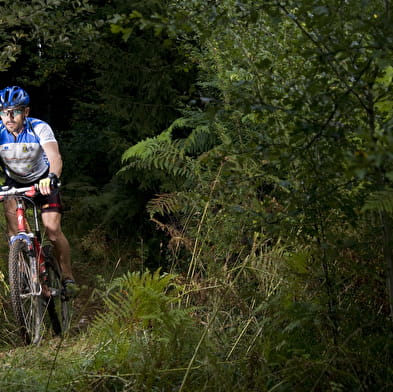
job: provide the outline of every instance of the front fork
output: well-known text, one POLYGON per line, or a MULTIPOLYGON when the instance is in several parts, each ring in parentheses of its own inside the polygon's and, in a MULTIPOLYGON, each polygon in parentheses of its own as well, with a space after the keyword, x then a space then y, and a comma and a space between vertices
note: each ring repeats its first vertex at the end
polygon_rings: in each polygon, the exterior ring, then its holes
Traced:
POLYGON ((41 283, 42 292, 45 297, 47 298, 51 297, 53 293, 49 287, 48 274, 46 270, 46 263, 45 256, 40 243, 39 238, 40 233, 38 231, 34 237, 33 236, 33 241, 35 249, 35 253, 38 257, 38 265, 39 279, 41 283))
POLYGON ((31 275, 32 285, 32 295, 41 295, 42 292, 45 297, 50 297, 51 293, 46 282, 48 280, 46 271, 45 260, 41 246, 41 234, 39 229, 38 216, 37 211, 34 207, 34 218, 35 234, 32 233, 25 216, 25 208, 22 200, 17 198, 17 210, 16 210, 18 229, 18 235, 11 238, 11 243, 16 239, 24 240, 28 246, 31 275))

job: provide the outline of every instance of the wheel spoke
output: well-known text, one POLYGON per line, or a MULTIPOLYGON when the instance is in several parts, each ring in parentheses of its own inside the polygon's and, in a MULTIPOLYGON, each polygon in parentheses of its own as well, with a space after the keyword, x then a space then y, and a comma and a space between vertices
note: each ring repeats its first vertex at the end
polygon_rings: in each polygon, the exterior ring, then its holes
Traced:
POLYGON ((40 296, 41 288, 33 282, 33 277, 31 271, 31 263, 36 261, 29 256, 27 245, 24 241, 16 241, 11 244, 9 260, 10 284, 11 301, 17 323, 19 324, 22 336, 27 344, 31 343, 35 344, 39 343, 41 336, 42 314, 42 306, 40 296))

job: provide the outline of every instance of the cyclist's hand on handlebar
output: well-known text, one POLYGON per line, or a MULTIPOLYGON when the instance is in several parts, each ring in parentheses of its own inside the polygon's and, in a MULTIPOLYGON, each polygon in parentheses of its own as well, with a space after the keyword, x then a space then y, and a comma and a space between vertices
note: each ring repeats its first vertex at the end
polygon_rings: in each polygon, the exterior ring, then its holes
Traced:
POLYGON ((39 181, 39 189, 41 194, 46 195, 50 195, 51 191, 57 188, 59 184, 59 180, 56 174, 52 173, 48 173, 48 177, 44 178, 39 181))

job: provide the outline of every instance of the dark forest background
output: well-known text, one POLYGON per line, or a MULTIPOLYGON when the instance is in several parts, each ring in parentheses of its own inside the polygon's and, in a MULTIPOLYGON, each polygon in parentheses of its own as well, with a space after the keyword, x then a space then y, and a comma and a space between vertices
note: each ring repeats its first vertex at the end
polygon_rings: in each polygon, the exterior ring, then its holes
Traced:
MULTIPOLYGON (((12 323, 4 315, 0 380, 3 390, 18 391, 31 384, 39 391, 389 391, 392 387, 393 256, 392 252, 393 158, 393 27, 391 2, 382 0, 259 1, 239 0, 95 0, 0 1, 0 87, 19 85, 31 94, 31 115, 50 122, 57 136, 63 157, 62 193, 65 205, 64 229, 72 245, 74 266, 85 288, 75 320, 75 332, 55 343, 49 340, 36 349, 20 347, 12 332, 12 323), (94 317, 84 330, 77 323, 94 309, 94 317)), ((7 315, 7 292, 4 278, 3 309, 7 315)))

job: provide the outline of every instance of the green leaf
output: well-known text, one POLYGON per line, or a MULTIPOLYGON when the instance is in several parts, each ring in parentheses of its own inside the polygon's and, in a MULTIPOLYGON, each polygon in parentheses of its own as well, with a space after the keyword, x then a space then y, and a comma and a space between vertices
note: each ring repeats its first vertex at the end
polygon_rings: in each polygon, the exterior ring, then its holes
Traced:
POLYGON ((369 211, 374 212, 378 212, 383 211, 388 213, 393 214, 393 189, 387 189, 385 190, 379 191, 371 193, 365 202, 361 210, 362 213, 369 211))
POLYGON ((384 71, 384 75, 376 79, 376 81, 386 87, 387 87, 392 83, 393 75, 393 66, 387 66, 384 71))
POLYGON ((143 16, 139 11, 135 10, 134 10, 129 14, 129 18, 132 19, 139 18, 139 19, 143 18, 143 16))

